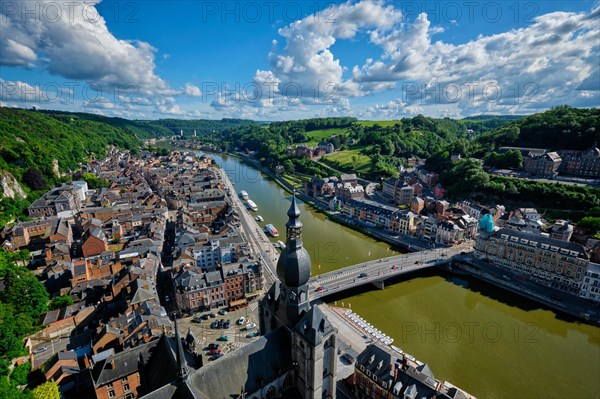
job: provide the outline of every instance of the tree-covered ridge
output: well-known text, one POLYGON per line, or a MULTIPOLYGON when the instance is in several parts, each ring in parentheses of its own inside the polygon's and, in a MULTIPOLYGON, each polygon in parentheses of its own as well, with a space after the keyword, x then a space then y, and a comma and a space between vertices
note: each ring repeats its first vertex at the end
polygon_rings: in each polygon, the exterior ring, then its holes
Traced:
POLYGON ((38 168, 49 183, 54 182, 55 176, 52 169, 54 159, 58 160, 60 171, 77 168, 78 164, 92 155, 103 156, 110 144, 126 149, 137 150, 141 144, 141 137, 124 127, 94 120, 94 118, 84 118, 74 114, 46 113, 0 107, 0 169, 9 171, 20 180, 24 172, 31 168, 38 168))
MULTIPOLYGON (((255 151, 260 159, 270 167, 288 160, 296 165, 296 172, 313 173, 318 169, 322 169, 318 174, 331 174, 331 170, 321 168, 313 163, 308 163, 285 155, 286 150, 305 143, 316 143, 309 132, 317 131, 323 139, 334 144, 336 150, 347 150, 349 159, 370 159, 366 166, 360 171, 363 176, 372 178, 395 175, 404 158, 415 157, 426 158, 445 148, 449 144, 461 140, 467 141, 472 134, 464 122, 447 118, 439 119, 425 117, 421 115, 412 118, 404 118, 392 123, 362 123, 353 118, 320 118, 296 121, 274 122, 267 126, 252 125, 214 134, 209 137, 203 137, 225 150, 237 148, 244 150, 255 151)), ((323 157, 323 162, 337 168, 344 169, 345 164, 341 164, 335 157, 323 157)), ((486 131, 489 127, 479 126, 479 130, 486 131)))
POLYGON ((185 136, 190 136, 195 129, 198 136, 201 136, 232 129, 243 126, 252 125, 257 123, 253 121, 244 119, 232 119, 224 118, 220 120, 194 120, 172 119, 146 120, 142 120, 128 121, 129 124, 149 132, 156 136, 179 135, 182 129, 185 136))
POLYGON ((596 108, 586 109, 575 108, 568 106, 561 106, 517 120, 495 130, 485 133, 478 137, 475 144, 484 148, 504 146, 515 146, 556 149, 565 149, 582 150, 591 147, 595 142, 600 143, 600 109, 596 108))

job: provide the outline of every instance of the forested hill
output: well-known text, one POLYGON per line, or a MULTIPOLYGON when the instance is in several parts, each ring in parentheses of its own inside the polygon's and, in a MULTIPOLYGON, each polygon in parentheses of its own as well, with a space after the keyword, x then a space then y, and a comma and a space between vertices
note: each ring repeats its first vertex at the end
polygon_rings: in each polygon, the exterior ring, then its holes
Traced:
POLYGON ((596 108, 587 109, 562 106, 544 112, 531 115, 515 121, 489 132, 483 134, 477 138, 477 143, 486 148, 504 146, 517 146, 555 149, 567 149, 582 150, 591 147, 595 142, 600 144, 600 109, 596 108))
POLYGON ((72 169, 91 155, 103 156, 109 144, 135 151, 139 148, 144 139, 170 136, 182 132, 187 136, 193 135, 194 129, 198 136, 211 132, 217 132, 255 123, 249 120, 233 119, 211 120, 188 120, 166 119, 150 121, 115 118, 83 113, 71 113, 59 111, 42 111, 7 108, 0 108, 0 170, 10 171, 19 181, 25 170, 31 167, 38 168, 49 182, 53 180, 52 163, 54 159, 58 160, 61 171, 72 169))
POLYGON ((136 153, 145 139, 152 138, 169 137, 183 130, 184 136, 192 136, 195 130, 198 136, 227 130, 255 123, 249 120, 233 119, 211 120, 184 120, 168 119, 149 121, 107 117, 99 115, 58 111, 30 110, 0 107, 0 179, 5 185, 9 181, 10 190, 16 187, 11 176, 5 172, 12 174, 28 196, 28 200, 4 198, 4 191, 0 187, 0 226, 13 217, 19 215, 32 199, 38 197, 47 189, 61 182, 62 178, 54 174, 53 163, 57 159, 60 173, 78 169, 79 164, 92 156, 103 157, 110 144, 136 153))
POLYGON ((86 114, 52 113, 47 113, 8 108, 0 108, 0 169, 11 172, 18 180, 22 177, 22 173, 30 167, 38 168, 49 181, 53 178, 52 163, 54 159, 58 160, 61 171, 74 168, 92 154, 99 155, 104 155, 108 145, 113 144, 125 149, 136 150, 148 133, 143 130, 134 130, 117 123, 108 123, 86 114))

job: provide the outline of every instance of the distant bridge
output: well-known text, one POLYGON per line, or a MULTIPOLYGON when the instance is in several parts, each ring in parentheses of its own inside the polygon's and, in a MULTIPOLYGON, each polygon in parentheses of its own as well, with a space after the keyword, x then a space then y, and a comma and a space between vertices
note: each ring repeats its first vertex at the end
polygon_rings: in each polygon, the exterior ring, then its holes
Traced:
POLYGON ((462 252, 468 253, 474 250, 469 244, 462 244, 457 246, 422 251, 380 259, 354 265, 316 276, 309 280, 310 299, 314 300, 363 285, 369 283, 383 290, 385 280, 434 266, 442 265, 451 261, 454 256, 462 252))

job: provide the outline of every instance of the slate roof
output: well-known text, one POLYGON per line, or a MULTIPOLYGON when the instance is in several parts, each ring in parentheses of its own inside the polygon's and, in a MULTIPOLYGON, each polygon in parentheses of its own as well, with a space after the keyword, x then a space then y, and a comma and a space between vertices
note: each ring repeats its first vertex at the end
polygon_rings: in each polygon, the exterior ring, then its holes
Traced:
POLYGON ((292 364, 291 353, 291 337, 288 329, 280 328, 230 353, 226 356, 203 367, 189 376, 189 384, 203 397, 210 398, 229 398, 240 393, 241 387, 249 395, 260 389, 261 381, 266 383, 273 381, 281 374, 288 371, 292 364))
POLYGON ((501 239, 502 234, 508 235, 508 239, 510 243, 510 237, 515 237, 519 239, 518 243, 522 244, 520 240, 526 240, 529 242, 525 245, 531 245, 531 243, 536 243, 532 246, 545 250, 549 248, 543 248, 542 245, 554 246, 560 249, 565 249, 576 252, 578 258, 588 259, 589 257, 584 247, 580 244, 560 240, 544 236, 539 234, 516 230, 508 228, 502 228, 494 233, 494 235, 497 239, 501 239))
POLYGON ((146 363, 150 356, 150 350, 156 346, 157 342, 156 341, 141 345, 132 349, 112 355, 96 364, 92 370, 92 378, 96 387, 101 386, 139 371, 140 367, 140 363, 146 363), (113 361, 114 367, 109 366, 113 361))
POLYGON ((402 359, 394 358, 389 351, 376 345, 369 345, 358 357, 357 364, 362 365, 373 375, 377 376, 377 381, 387 383, 395 389, 399 389, 397 396, 405 398, 432 398, 437 394, 436 389, 438 382, 434 377, 428 366, 424 364, 415 369, 410 365, 406 371, 399 368, 398 376, 395 381, 393 368, 397 362, 399 363, 402 359))

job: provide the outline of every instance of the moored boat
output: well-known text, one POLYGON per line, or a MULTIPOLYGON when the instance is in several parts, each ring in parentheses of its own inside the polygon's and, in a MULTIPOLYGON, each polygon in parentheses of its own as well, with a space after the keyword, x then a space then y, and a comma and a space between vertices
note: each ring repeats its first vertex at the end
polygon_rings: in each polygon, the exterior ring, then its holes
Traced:
POLYGON ((274 237, 278 237, 279 235, 278 230, 271 224, 267 224, 265 227, 265 231, 274 237))
POLYGON ((242 199, 247 200, 248 200, 249 197, 247 192, 245 190, 241 190, 243 191, 240 191, 239 195, 242 199))
POLYGON ((253 211, 257 211, 258 208, 257 207, 256 202, 255 204, 252 200, 248 199, 247 201, 247 205, 249 209, 253 211))

